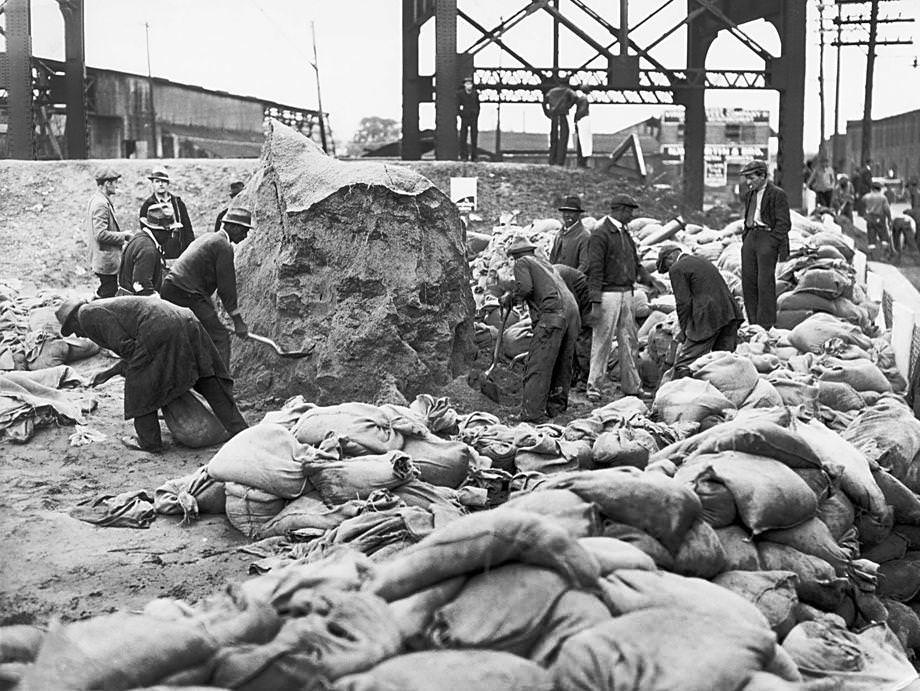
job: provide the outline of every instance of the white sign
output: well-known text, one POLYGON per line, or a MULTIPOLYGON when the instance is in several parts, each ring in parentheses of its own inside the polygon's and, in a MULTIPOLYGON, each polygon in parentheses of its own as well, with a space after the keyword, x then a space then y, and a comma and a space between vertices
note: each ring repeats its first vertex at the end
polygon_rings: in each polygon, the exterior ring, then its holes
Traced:
POLYGON ((704 185, 707 187, 721 188, 727 186, 727 167, 724 160, 705 161, 705 166, 704 185))
POLYGON ((452 177, 450 180, 450 199, 458 208, 461 213, 467 213, 477 210, 477 203, 478 199, 477 190, 478 177, 452 177))
MULTIPOLYGON (((711 144, 704 145, 704 156, 709 157, 723 157, 745 159, 754 157, 761 158, 766 158, 768 152, 766 147, 751 145, 711 144)), ((682 157, 684 153, 684 144, 669 144, 662 146, 661 153, 671 156, 678 156, 682 157)))

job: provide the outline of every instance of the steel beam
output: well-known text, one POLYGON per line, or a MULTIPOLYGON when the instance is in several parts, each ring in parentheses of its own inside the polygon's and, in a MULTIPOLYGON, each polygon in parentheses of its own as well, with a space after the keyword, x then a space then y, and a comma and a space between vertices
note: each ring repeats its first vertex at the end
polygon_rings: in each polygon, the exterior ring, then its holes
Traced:
POLYGON ((66 77, 66 120, 65 133, 67 159, 84 159, 88 157, 87 124, 85 89, 84 4, 83 0, 60 0, 60 8, 64 18, 66 77))
POLYGON ((419 61, 419 39, 420 25, 418 21, 416 4, 415 0, 403 0, 402 54, 402 134, 400 155, 403 160, 419 160, 421 156, 421 146, 419 130, 419 106, 420 102, 418 65, 419 61))
POLYGON ((782 39, 781 69, 785 75, 780 97, 777 164, 780 186, 785 190, 791 208, 802 208, 802 194, 804 157, 803 153, 805 82, 806 32, 806 11, 805 4, 796 0, 784 0, 781 16, 771 20, 782 39))
POLYGON ((457 0, 436 0, 435 21, 436 48, 435 99, 435 119, 436 123, 435 142, 435 155, 438 160, 456 160, 458 156, 457 105, 458 76, 457 69, 457 0))
MULTIPOLYGON (((703 203, 704 157, 706 130, 705 105, 705 90, 697 88, 680 88, 675 91, 675 101, 684 107, 685 113, 684 124, 683 203, 685 210, 700 210, 703 203)), ((688 24, 687 47, 687 69, 705 69, 707 52, 716 36, 715 32, 710 31, 695 17, 688 24)))
POLYGON ((4 85, 8 95, 8 150, 10 158, 27 160, 35 158, 31 59, 30 0, 7 0, 4 9, 6 17, 7 68, 8 82, 4 85))

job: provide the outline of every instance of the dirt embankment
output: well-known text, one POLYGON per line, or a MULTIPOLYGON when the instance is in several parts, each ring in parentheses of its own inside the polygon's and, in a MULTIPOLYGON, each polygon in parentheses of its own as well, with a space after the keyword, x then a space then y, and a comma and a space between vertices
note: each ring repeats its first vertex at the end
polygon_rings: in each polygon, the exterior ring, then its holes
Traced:
MULTIPOLYGON (((245 578, 249 558, 235 550, 247 541, 230 527, 224 516, 207 517, 189 526, 180 526, 176 517, 159 517, 148 530, 100 528, 72 519, 66 512, 82 501, 135 489, 152 491, 164 481, 187 474, 208 460, 215 450, 190 450, 172 446, 162 457, 126 450, 117 438, 134 430, 122 416, 122 382, 118 378, 91 392, 100 404, 87 423, 107 435, 106 440, 78 448, 68 446, 72 427, 42 429, 27 445, 0 444, 0 531, 3 553, 0 563, 0 624, 45 622, 54 617, 75 619, 117 609, 137 608, 156 597, 168 596, 194 601, 217 590, 224 581, 245 578)), ((86 247, 81 228, 84 205, 94 186, 92 173, 102 162, 32 162, 0 161, 0 277, 22 281, 24 287, 45 287, 87 294, 96 283, 86 267, 86 247)), ((451 176, 479 176, 480 213, 486 228, 503 212, 520 209, 519 222, 526 223, 535 218, 558 217, 556 207, 564 194, 582 193, 589 213, 601 216, 611 195, 628 190, 641 199, 643 213, 665 216, 675 211, 670 198, 659 199, 593 170, 564 170, 534 165, 418 162, 410 165, 446 191, 451 176)), ((227 186, 233 179, 247 180, 258 163, 254 160, 171 160, 152 163, 170 172, 174 191, 185 199, 197 234, 212 228, 215 214, 227 203, 227 186)), ((123 174, 121 190, 114 203, 124 228, 136 228, 139 205, 150 192, 146 174, 153 168, 150 161, 104 161, 123 174)), ((509 409, 496 406, 458 380, 446 393, 462 413, 476 408, 506 413, 509 409)), ((110 362, 99 356, 77 366, 83 374, 110 362)), ((260 419, 262 412, 244 405, 244 413, 252 424, 260 419)), ((574 404, 569 415, 577 417, 580 408, 574 404)))

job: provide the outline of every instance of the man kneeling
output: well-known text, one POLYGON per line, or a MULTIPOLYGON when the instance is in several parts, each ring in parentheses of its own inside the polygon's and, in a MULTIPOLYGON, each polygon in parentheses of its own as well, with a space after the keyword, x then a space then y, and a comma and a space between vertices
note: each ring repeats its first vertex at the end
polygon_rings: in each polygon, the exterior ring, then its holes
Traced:
POLYGON ((116 353, 121 359, 119 371, 124 377, 124 419, 133 419, 137 437, 122 440, 128 447, 154 452, 163 450, 157 411, 193 388, 206 399, 215 415, 231 436, 248 427, 232 396, 232 381, 216 348, 204 328, 191 311, 164 301, 147 297, 125 296, 84 303, 76 300, 65 301, 56 312, 62 335, 76 334, 116 353))

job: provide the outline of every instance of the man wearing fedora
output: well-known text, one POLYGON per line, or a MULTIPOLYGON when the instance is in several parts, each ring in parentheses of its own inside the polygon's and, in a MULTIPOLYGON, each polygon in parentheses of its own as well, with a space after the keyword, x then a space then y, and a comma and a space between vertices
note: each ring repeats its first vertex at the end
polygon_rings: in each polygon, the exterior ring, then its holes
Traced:
POLYGON ((170 185, 170 178, 164 170, 157 170, 148 175, 154 192, 144 202, 141 207, 139 216, 142 221, 146 217, 149 207, 154 204, 167 205, 171 208, 174 221, 172 227, 168 230, 155 230, 154 234, 164 251, 165 259, 170 260, 177 259, 193 241, 195 237, 186 206, 180 197, 172 194, 169 189, 170 185))
POLYGON ((146 218, 141 220, 141 228, 128 242, 123 251, 118 277, 118 296, 135 295, 147 296, 159 293, 162 285, 165 268, 163 251, 153 232, 170 228, 173 219, 169 205, 151 205, 148 209, 146 218))
POLYGON ((637 395, 643 392, 636 362, 636 352, 638 344, 637 327, 633 304, 634 285, 636 281, 659 287, 638 259, 637 249, 627 226, 639 204, 627 194, 618 194, 611 201, 610 212, 590 235, 589 246, 589 264, 587 273, 592 306, 588 321, 593 328, 590 367, 586 395, 590 401, 600 401, 602 383, 606 375, 613 338, 617 340, 621 391, 627 395, 637 395))
POLYGON ((533 332, 527 357, 525 361, 522 391, 521 420, 529 422, 539 422, 565 412, 572 378, 572 368, 576 341, 580 327, 580 318, 577 303, 560 276, 547 261, 535 255, 535 245, 519 235, 505 251, 514 263, 514 288, 501 297, 502 306, 509 307, 514 300, 526 301, 531 318, 533 332))
POLYGON ((206 399, 215 415, 231 436, 248 427, 236 404, 231 391, 232 381, 214 345, 201 324, 190 311, 161 300, 137 296, 125 296, 85 303, 74 300, 65 301, 56 312, 63 337, 75 334, 111 350, 121 358, 119 371, 124 377, 124 419, 133 419, 137 437, 121 439, 128 447, 153 452, 163 451, 157 412, 193 388, 206 399))
POLYGON ((776 293, 775 270, 777 260, 785 260, 789 254, 788 233, 791 227, 790 210, 785 192, 767 179, 768 173, 767 164, 761 160, 753 160, 742 168, 741 174, 749 189, 742 199, 745 211, 742 235, 741 274, 744 303, 748 321, 769 330, 776 324, 776 293))
POLYGON ((229 368, 231 346, 228 332, 222 323, 212 302, 212 295, 216 292, 224 308, 233 320, 235 335, 242 337, 248 336, 248 328, 241 315, 238 304, 233 245, 243 241, 252 227, 250 211, 232 206, 224 216, 221 230, 216 233, 208 233, 196 239, 175 263, 164 280, 161 294, 164 299, 192 310, 199 319, 216 346, 225 366, 229 368))
POLYGON ((557 234, 549 254, 549 261, 553 264, 563 264, 579 270, 583 273, 587 273, 588 263, 588 242, 590 234, 581 222, 581 218, 585 212, 582 207, 580 198, 576 195, 566 196, 563 203, 558 209, 563 214, 563 227, 557 234))
POLYGON ((117 222, 111 198, 117 191, 118 180, 122 176, 111 168, 103 168, 96 173, 95 178, 97 189, 88 200, 83 223, 90 254, 91 269, 100 281, 95 294, 96 298, 105 298, 115 296, 117 289, 117 279, 123 244, 131 237, 130 231, 121 231, 117 222))
POLYGON ((681 246, 671 243, 660 246, 656 268, 659 273, 668 273, 671 281, 680 331, 677 339, 680 344, 673 367, 673 378, 687 376, 690 365, 698 358, 712 351, 734 351, 737 345, 737 331, 743 320, 743 315, 718 269, 709 260, 683 252, 681 246))
MULTIPOLYGON (((229 190, 229 195, 231 201, 242 191, 245 185, 242 181, 235 181, 230 183, 229 190)), ((229 205, 223 208, 218 214, 215 223, 214 232, 218 232, 221 228, 223 219, 229 208, 229 205)))

